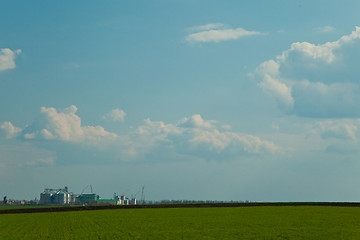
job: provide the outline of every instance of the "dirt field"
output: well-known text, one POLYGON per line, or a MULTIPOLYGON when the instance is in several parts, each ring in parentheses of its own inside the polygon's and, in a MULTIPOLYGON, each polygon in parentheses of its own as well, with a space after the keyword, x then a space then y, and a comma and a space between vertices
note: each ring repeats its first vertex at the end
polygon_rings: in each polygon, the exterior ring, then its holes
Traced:
POLYGON ((43 208, 38 206, 33 208, 30 207, 24 208, 8 209, 0 210, 0 214, 32 213, 49 212, 56 212, 79 211, 94 210, 117 209, 129 209, 152 208, 200 208, 223 207, 250 207, 273 206, 327 206, 350 207, 360 207, 360 203, 350 202, 278 202, 260 203, 255 202, 251 203, 207 203, 185 204, 166 204, 132 205, 108 206, 75 206, 53 207, 44 206, 43 208))

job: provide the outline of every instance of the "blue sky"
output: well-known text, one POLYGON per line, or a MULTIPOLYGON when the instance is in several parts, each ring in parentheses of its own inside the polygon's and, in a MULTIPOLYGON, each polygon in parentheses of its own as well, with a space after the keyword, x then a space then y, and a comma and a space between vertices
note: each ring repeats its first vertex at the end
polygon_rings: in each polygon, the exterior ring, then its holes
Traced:
POLYGON ((358 201, 360 194, 355 187, 359 181, 360 93, 359 70, 358 66, 360 54, 359 1, 240 1, 164 0, 144 1, 130 1, 73 2, 34 1, 3 1, 0 25, 0 195, 18 199, 37 199, 43 188, 68 186, 70 191, 80 193, 85 186, 92 184, 94 191, 104 197, 110 197, 113 192, 135 194, 145 185, 146 198, 151 200, 172 199, 278 201, 358 201))

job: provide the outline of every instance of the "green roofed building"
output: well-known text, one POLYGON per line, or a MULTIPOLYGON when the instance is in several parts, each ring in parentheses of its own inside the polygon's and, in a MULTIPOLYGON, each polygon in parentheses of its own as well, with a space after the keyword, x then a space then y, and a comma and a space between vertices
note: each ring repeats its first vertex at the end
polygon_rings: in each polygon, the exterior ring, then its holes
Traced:
POLYGON ((82 194, 77 197, 77 202, 81 205, 96 205, 97 203, 98 198, 99 200, 99 196, 95 194, 82 194))

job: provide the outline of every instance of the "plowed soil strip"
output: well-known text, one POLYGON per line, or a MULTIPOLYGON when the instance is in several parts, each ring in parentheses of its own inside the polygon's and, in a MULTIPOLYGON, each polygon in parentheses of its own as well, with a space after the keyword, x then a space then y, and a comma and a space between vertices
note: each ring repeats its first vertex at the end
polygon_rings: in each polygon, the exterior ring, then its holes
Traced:
POLYGON ((292 202, 271 202, 267 203, 257 202, 252 203, 212 203, 180 204, 160 204, 138 205, 130 205, 108 206, 74 206, 56 207, 32 208, 8 209, 0 210, 0 214, 32 213, 53 212, 79 211, 94 210, 119 209, 130 209, 153 208, 200 208, 223 207, 250 207, 273 206, 323 206, 346 207, 360 207, 360 203, 356 202, 292 202))

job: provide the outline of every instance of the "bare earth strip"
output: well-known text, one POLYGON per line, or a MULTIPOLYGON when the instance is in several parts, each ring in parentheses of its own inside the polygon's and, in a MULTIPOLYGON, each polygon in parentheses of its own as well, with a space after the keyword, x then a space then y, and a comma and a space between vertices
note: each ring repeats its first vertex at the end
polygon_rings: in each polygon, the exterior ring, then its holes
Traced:
POLYGON ((360 202, 270 202, 266 203, 260 202, 254 202, 252 203, 212 203, 180 204, 162 204, 136 205, 106 206, 75 206, 53 207, 48 207, 48 206, 32 208, 30 207, 26 208, 6 209, 0 210, 0 214, 32 213, 51 212, 57 212, 80 211, 94 210, 117 209, 135 209, 158 208, 200 208, 223 207, 251 207, 274 206, 323 206, 346 207, 360 207, 360 202))

